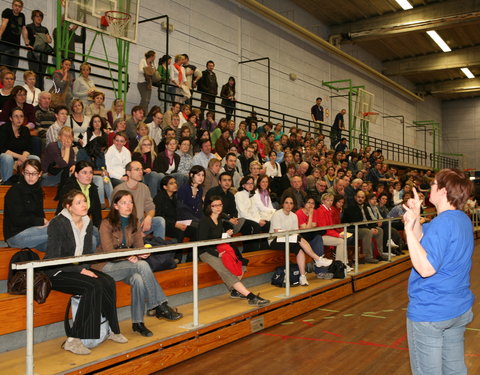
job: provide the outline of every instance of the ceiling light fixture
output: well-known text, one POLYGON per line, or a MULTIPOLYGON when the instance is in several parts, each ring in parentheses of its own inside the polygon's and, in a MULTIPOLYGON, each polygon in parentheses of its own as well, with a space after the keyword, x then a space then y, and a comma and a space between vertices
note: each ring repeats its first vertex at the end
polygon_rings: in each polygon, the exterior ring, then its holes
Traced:
POLYGON ((465 75, 467 78, 471 79, 475 78, 474 74, 468 69, 470 68, 461 68, 461 70, 465 75))
POLYGON ((450 52, 451 50, 450 48, 443 39, 439 36, 437 32, 433 30, 429 30, 431 31, 427 31, 427 33, 435 42, 442 50, 444 52, 450 52))
POLYGON ((406 10, 413 9, 413 6, 407 1, 409 0, 396 0, 397 3, 401 6, 403 10, 406 10))

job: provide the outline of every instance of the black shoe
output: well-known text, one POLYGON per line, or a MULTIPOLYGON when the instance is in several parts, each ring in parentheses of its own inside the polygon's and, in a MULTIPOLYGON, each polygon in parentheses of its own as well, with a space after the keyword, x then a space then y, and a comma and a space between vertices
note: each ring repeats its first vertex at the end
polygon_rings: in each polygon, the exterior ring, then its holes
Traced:
POLYGON ((230 294, 230 297, 234 299, 245 299, 248 298, 237 291, 238 290, 233 289, 230 294))
POLYGON ((249 305, 264 306, 270 303, 270 301, 265 299, 264 299, 258 295, 255 295, 254 297, 248 300, 249 305))
POLYGON ((160 319, 163 318, 173 321, 181 319, 184 315, 180 313, 170 307, 167 302, 165 302, 160 305, 156 307, 156 312, 155 316, 160 319))
POLYGON ((377 260, 382 261, 388 261, 388 257, 383 255, 379 255, 377 258, 377 260))
POLYGON ((367 258, 366 257, 365 262, 371 264, 375 264, 379 263, 379 260, 378 260, 374 258, 367 258))
POLYGON ((142 322, 140 323, 133 323, 132 326, 132 330, 139 333, 143 336, 145 337, 149 337, 153 336, 153 334, 142 322))

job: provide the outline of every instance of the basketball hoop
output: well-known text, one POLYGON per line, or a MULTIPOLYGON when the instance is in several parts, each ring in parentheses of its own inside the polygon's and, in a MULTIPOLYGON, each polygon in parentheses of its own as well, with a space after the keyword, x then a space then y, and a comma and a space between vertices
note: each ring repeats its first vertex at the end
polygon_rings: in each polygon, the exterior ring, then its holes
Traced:
POLYGON ((363 115, 363 119, 369 122, 369 123, 376 124, 377 118, 379 114, 378 112, 364 112, 363 115))
POLYGON ((101 25, 109 32, 111 36, 116 37, 125 37, 125 32, 129 24, 131 19, 131 15, 125 12, 110 10, 112 11, 107 11, 101 19, 101 25))

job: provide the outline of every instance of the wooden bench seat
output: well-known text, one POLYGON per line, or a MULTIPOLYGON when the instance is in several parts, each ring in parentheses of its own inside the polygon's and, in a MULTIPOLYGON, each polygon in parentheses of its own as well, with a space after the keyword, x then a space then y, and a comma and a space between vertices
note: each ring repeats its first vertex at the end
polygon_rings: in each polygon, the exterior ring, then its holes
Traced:
MULTIPOLYGON (((0 295, 0 321, 6 322, 0 326, 0 335, 16 332, 25 329, 26 317, 26 296, 17 296, 4 293, 0 295)), ((192 291, 193 278, 192 273, 192 263, 185 263, 179 265, 176 269, 156 272, 155 275, 167 296, 192 291)), ((34 302, 34 326, 37 327, 63 321, 66 306, 69 296, 60 292, 52 291, 46 302, 40 305, 34 302)), ((250 261, 247 273, 243 276, 246 278, 271 272, 277 267, 284 264, 284 252, 272 250, 263 250, 244 254, 250 261)), ((198 271, 199 275, 199 289, 223 283, 215 272, 208 264, 200 262, 198 271)), ((130 305, 130 286, 121 282, 117 282, 117 307, 122 307, 130 305)), ((4 250, 4 254, 13 254, 13 250, 4 250)), ((2 273, 6 273, 4 267, 2 273)))

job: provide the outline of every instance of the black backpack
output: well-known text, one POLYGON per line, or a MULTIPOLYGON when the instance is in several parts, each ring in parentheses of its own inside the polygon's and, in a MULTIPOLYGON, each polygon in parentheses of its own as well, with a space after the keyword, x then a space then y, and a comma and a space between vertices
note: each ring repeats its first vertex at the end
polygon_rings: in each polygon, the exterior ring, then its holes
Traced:
POLYGON ((333 274, 333 278, 342 279, 346 278, 345 277, 345 273, 346 267, 344 263, 338 260, 336 260, 332 262, 332 263, 328 268, 328 272, 333 274))
MULTIPOLYGON (((284 266, 280 267, 277 267, 272 276, 271 284, 278 287, 285 287, 285 277, 286 275, 284 266)), ((295 287, 300 285, 300 273, 299 268, 297 264, 290 264, 290 286, 295 287)))
MULTIPOLYGON (((177 267, 175 260, 175 251, 169 251, 167 252, 160 252, 152 254, 147 258, 145 260, 150 266, 153 272, 164 270, 173 269, 177 267)), ((145 243, 151 245, 155 247, 159 246, 163 246, 177 243, 177 239, 165 240, 159 237, 153 237, 150 239, 146 239, 145 243)))

